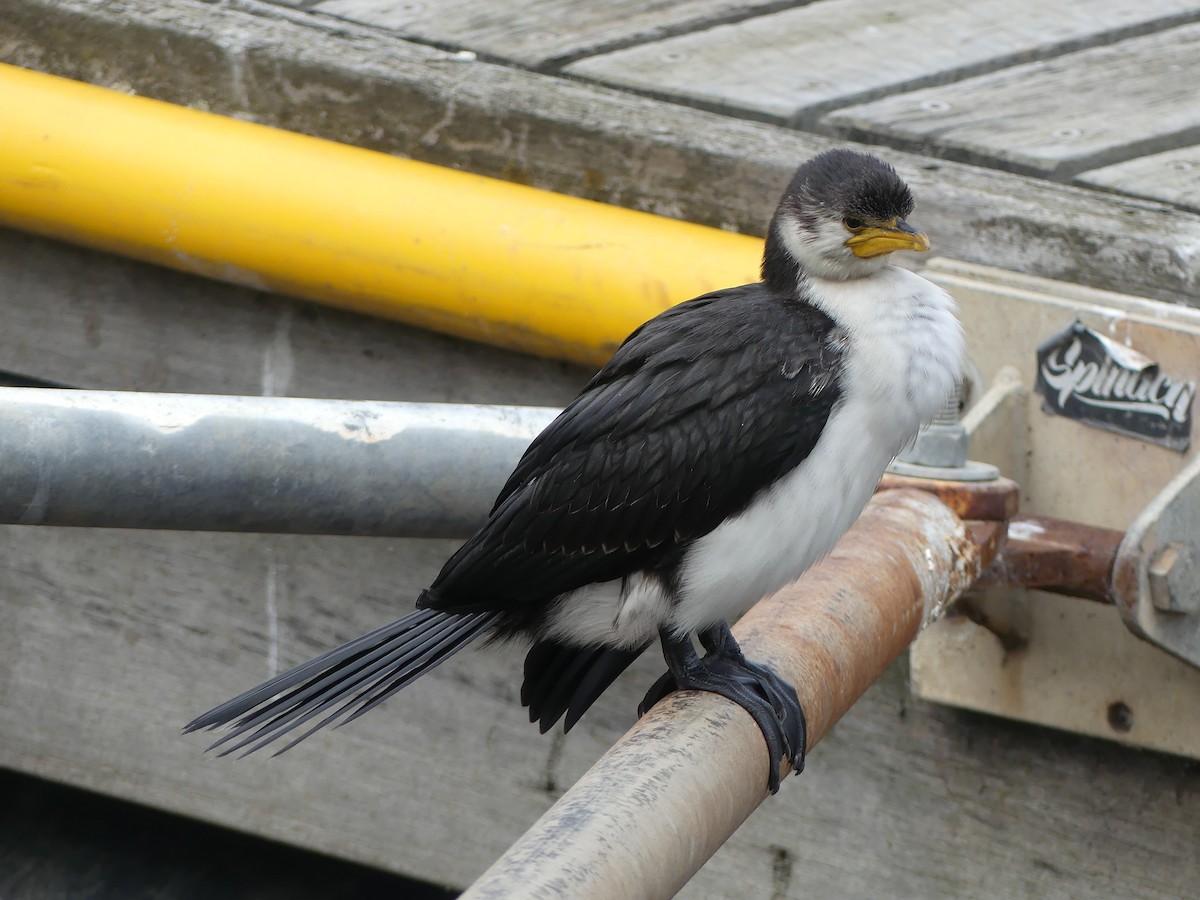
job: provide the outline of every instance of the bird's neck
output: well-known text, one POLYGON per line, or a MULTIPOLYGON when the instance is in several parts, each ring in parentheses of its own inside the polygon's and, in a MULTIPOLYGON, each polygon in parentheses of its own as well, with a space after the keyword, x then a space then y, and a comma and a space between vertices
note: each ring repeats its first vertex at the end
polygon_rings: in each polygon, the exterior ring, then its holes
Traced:
POLYGON ((762 280, 771 291, 779 296, 790 296, 796 293, 798 284, 805 278, 802 268, 785 246, 777 234, 777 229, 772 226, 766 239, 761 270, 762 280))

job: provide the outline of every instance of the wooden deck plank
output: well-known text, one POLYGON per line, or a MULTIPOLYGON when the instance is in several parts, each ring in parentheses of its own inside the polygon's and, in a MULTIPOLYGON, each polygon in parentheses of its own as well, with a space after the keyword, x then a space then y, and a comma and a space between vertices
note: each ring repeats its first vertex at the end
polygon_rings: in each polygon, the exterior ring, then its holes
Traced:
POLYGON ((804 126, 832 107, 863 101, 889 93, 947 81, 1035 58, 1091 45, 1102 40, 1200 16, 1200 12, 1190 0, 1100 0, 1086 4, 1051 4, 1030 0, 982 0, 968 4, 950 0, 931 0, 918 4, 898 5, 890 0, 818 0, 806 6, 582 60, 565 67, 568 73, 709 107, 766 117, 804 126))
POLYGON ((392 30, 403 36, 446 46, 463 48, 541 69, 554 67, 565 61, 635 43, 642 43, 778 9, 786 2, 738 2, 734 0, 616 0, 606 3, 581 3, 570 0, 516 0, 493 2, 474 0, 430 0, 421 3, 404 0, 323 0, 306 6, 310 10, 392 30))
POLYGON ((1200 145, 1193 145, 1141 157, 1110 166, 1083 172, 1074 179, 1076 183, 1161 201, 1195 212, 1200 212, 1200 145))
POLYGON ((1065 179, 1088 169, 1200 140, 1200 108, 1195 87, 1200 80, 1200 25, 1193 24, 961 81, 951 85, 929 88, 833 112, 823 119, 823 126, 852 139, 883 141, 910 148, 919 147, 954 159, 1065 179))
POLYGON ((462 341, 407 326, 229 285, 76 247, 67 252, 56 242, 0 228, 0 370, 69 386, 108 390, 185 391, 197 393, 563 405, 590 374, 588 369, 462 341))
POLYGON ((428 542, 419 559, 393 542, 120 532, 83 532, 6 528, 1 676, 6 696, 0 716, 0 761, 25 771, 448 884, 462 884, 543 808, 550 741, 541 741, 516 708, 501 716, 496 694, 515 699, 517 661, 475 656, 414 690, 373 724, 323 737, 279 759, 217 760, 201 753, 208 740, 180 738, 178 729, 187 718, 270 674, 272 657, 284 667, 394 617, 453 547, 428 542), (487 821, 486 834, 462 825, 487 821))

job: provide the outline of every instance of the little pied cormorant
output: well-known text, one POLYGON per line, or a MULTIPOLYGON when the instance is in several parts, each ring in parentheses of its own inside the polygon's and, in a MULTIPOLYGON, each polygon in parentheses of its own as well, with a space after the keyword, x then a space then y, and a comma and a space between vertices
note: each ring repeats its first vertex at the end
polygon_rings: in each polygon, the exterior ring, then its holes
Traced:
POLYGON ((452 556, 409 615, 284 673, 196 718, 184 731, 234 725, 218 743, 253 751, 306 724, 290 746, 331 720, 360 716, 480 636, 531 639, 520 697, 544 732, 564 715, 567 729, 656 637, 670 669, 648 692, 642 711, 675 688, 715 691, 744 707, 761 727, 771 754, 769 788, 777 789, 782 758, 801 769, 808 739, 796 691, 766 667, 744 659, 727 621, 799 576, 828 551, 862 511, 889 461, 946 400, 960 371, 963 339, 952 299, 937 286, 887 261, 893 250, 928 250, 928 239, 905 222, 914 205, 910 190, 890 166, 866 154, 834 149, 799 167, 769 224, 760 283, 721 290, 672 307, 637 329, 567 408, 533 441, 500 493, 485 525, 452 556), (707 653, 698 657, 691 636, 696 635, 707 653))

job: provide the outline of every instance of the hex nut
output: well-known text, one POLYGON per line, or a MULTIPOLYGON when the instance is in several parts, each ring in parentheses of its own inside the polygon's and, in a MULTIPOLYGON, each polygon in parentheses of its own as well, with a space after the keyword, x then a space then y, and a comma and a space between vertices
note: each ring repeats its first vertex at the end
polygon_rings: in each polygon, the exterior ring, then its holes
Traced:
POLYGON ((958 423, 951 425, 933 424, 921 429, 917 436, 913 445, 900 453, 898 458, 904 462, 928 466, 947 467, 960 467, 966 463, 969 449, 969 437, 964 427, 958 423))
POLYGON ((1148 577, 1151 600, 1156 609, 1164 612, 1179 613, 1192 613, 1200 609, 1200 585, 1191 547, 1186 543, 1172 542, 1159 549, 1154 555, 1148 568, 1148 577))

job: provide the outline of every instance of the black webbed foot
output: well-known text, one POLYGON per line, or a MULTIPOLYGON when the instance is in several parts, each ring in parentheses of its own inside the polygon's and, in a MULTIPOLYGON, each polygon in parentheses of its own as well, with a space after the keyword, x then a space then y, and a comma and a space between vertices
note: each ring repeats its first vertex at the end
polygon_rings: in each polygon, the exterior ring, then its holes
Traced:
POLYGON ((664 632, 662 640, 669 671, 652 685, 639 707, 640 716, 673 691, 683 689, 703 690, 723 696, 743 707, 758 725, 766 741, 770 758, 768 786, 772 794, 778 790, 780 778, 780 760, 787 757, 796 773, 803 771, 807 739, 806 722, 795 689, 766 666, 746 660, 726 623, 721 623, 700 633, 700 640, 707 652, 703 659, 699 658, 689 640, 676 638, 664 632))
POLYGON ((807 745, 807 722, 795 688, 767 665, 747 660, 733 635, 727 622, 721 622, 700 633, 700 641, 710 655, 715 653, 733 661, 741 668, 754 677, 754 686, 770 703, 779 720, 789 748, 788 758, 795 774, 800 774, 804 768, 807 745))

